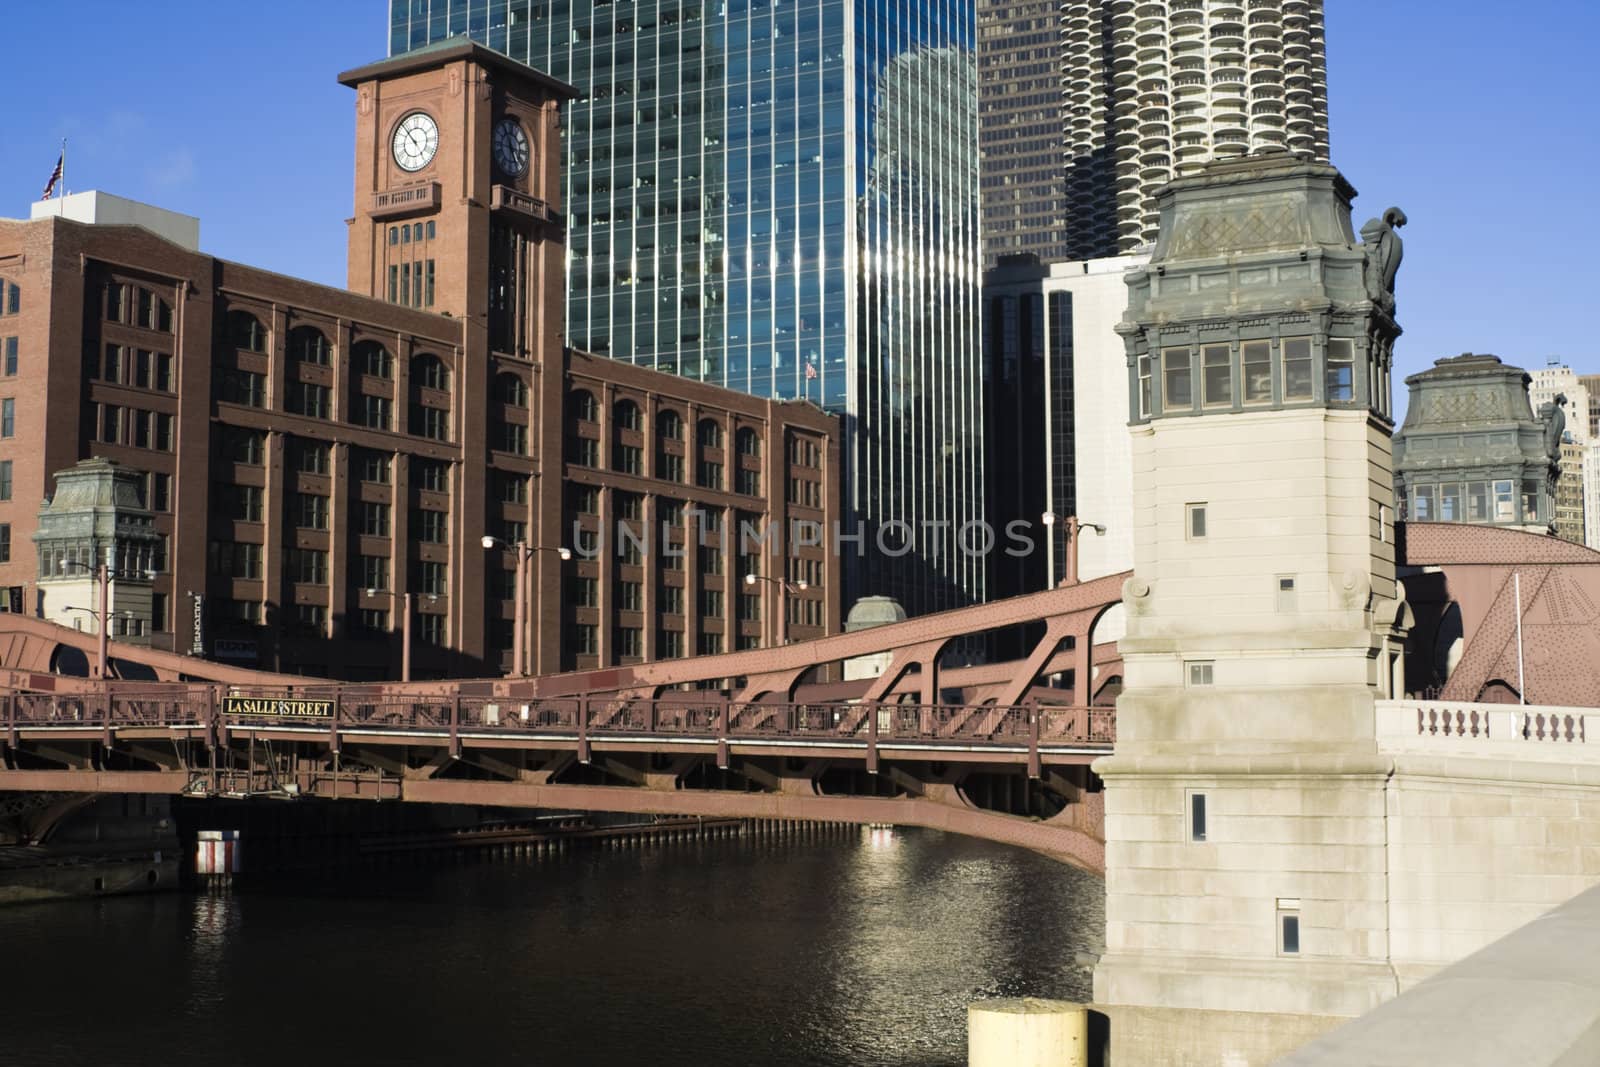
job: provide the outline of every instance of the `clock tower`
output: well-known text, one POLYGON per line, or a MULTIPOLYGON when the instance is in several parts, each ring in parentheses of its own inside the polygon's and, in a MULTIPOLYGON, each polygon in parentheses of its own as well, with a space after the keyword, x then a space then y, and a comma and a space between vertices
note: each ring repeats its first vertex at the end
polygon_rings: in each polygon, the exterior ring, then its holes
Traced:
POLYGON ((357 91, 354 216, 349 223, 348 288, 392 303, 466 320, 466 348, 482 330, 484 351, 538 362, 560 350, 564 233, 560 209, 560 104, 576 94, 570 86, 468 40, 454 40, 344 73, 339 80, 357 91))

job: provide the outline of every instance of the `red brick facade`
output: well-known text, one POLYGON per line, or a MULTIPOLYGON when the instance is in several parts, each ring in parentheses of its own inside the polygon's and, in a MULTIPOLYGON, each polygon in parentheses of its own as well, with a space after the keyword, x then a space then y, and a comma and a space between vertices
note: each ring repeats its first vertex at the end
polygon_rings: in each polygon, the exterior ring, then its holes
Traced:
POLYGON ((12 412, 0 459, 10 463, 9 499, 0 499, 0 532, 9 533, 9 560, 0 561, 0 587, 23 587, 31 609, 36 513, 54 472, 99 455, 146 473, 146 500, 167 543, 155 585, 154 646, 189 651, 198 595, 207 654, 223 649, 267 669, 355 678, 399 677, 405 596, 411 593, 414 676, 496 674, 511 665, 515 549, 483 549, 483 536, 575 553, 533 552, 530 567, 529 670, 538 673, 772 644, 779 636, 772 583, 743 584, 746 568, 807 581, 788 593, 790 639, 835 632, 841 615, 837 556, 823 544, 741 555, 739 525, 786 531, 799 521, 830 530, 839 510, 837 420, 804 403, 767 401, 565 349, 557 110, 566 87, 487 50, 466 43, 353 71, 340 79, 357 90, 356 184, 347 293, 188 251, 136 227, 92 226, 56 218, 0 224, 0 358, 16 337, 16 371, 0 377, 0 396, 12 412), (414 173, 399 168, 393 148, 397 125, 420 111, 435 122, 438 150, 414 173), (507 174, 492 159, 494 129, 509 117, 526 133, 530 157, 524 174, 507 174), (682 556, 661 551, 663 521, 669 543, 688 545, 682 556))

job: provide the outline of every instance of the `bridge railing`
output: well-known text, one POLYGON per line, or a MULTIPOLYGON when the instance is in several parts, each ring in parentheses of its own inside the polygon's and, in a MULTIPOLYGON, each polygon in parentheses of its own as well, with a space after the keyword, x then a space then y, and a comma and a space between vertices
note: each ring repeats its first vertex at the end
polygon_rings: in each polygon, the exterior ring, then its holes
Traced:
POLYGON ((1406 699, 1377 701, 1375 730, 1381 752, 1494 756, 1521 759, 1600 762, 1600 708, 1591 708, 1406 699))
POLYGON ((896 703, 736 703, 721 699, 578 697, 513 701, 489 696, 398 695, 379 686, 312 684, 289 691, 200 685, 119 683, 96 692, 70 694, 0 693, 0 723, 14 740, 19 730, 100 731, 105 733, 139 727, 224 731, 258 729, 448 737, 455 746, 463 734, 577 738, 581 743, 626 737, 698 738, 724 746, 731 741, 851 740, 876 746, 915 741, 922 745, 1026 747, 1035 752, 1041 745, 1110 744, 1115 740, 1114 709, 1021 705, 923 705, 896 703))

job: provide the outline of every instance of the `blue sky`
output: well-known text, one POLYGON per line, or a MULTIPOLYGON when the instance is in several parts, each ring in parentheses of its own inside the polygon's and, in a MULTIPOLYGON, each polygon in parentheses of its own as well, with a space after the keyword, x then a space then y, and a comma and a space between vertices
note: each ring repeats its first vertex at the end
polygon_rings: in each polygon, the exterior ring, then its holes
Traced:
MULTIPOLYGON (((1600 8, 1579 0, 1535 0, 1514 6, 1487 0, 1327 0, 1332 159, 1359 190, 1355 226, 1394 203, 1407 211, 1406 257, 1398 282, 1399 315, 1406 332, 1397 345, 1398 370, 1407 375, 1461 351, 1491 352, 1531 368, 1557 355, 1582 372, 1600 372, 1600 355, 1586 332, 1574 330, 1596 302, 1588 257, 1600 243, 1600 225, 1586 195, 1600 167, 1591 51, 1600 26, 1600 8)), ((200 216, 204 249, 217 255, 336 285, 344 281, 345 226, 352 200, 353 94, 334 80, 337 73, 384 56, 387 30, 386 0, 284 0, 248 5, 202 0, 87 0, 64 14, 47 4, 12 4, 0 24, 0 66, 6 70, 8 127, 0 173, 0 216, 25 216, 68 137, 68 187, 97 188, 200 216)))

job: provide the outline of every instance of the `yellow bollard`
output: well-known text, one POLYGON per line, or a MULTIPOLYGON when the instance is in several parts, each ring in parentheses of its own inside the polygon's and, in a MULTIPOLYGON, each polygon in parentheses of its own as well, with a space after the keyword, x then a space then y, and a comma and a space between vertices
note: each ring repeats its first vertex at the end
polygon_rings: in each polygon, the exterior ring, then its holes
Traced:
POLYGON ((1088 1067, 1088 1011, 1084 1004, 1035 998, 985 1000, 968 1006, 968 1067, 1088 1067))

